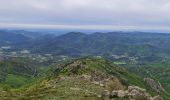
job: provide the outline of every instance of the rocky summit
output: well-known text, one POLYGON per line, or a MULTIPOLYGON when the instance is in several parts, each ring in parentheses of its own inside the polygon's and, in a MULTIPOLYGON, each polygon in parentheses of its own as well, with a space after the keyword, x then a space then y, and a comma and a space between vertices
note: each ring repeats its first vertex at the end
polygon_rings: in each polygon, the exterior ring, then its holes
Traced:
POLYGON ((18 100, 163 100, 163 99, 153 88, 146 84, 143 79, 135 75, 130 73, 126 70, 123 68, 113 64, 103 59, 85 58, 81 59, 78 59, 58 64, 54 64, 52 69, 51 69, 46 77, 40 80, 33 85, 30 86, 19 91, 17 90, 6 90, 4 89, 0 91, 0 98, 3 100, 11 100, 9 99, 18 100))

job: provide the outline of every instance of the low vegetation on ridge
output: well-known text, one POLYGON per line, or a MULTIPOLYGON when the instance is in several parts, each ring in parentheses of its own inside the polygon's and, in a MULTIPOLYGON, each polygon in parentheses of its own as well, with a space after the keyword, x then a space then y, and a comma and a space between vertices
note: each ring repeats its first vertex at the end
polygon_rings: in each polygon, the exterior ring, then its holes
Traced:
MULTIPOLYGON (((13 98, 13 100, 35 100, 39 99, 44 100, 76 100, 74 99, 81 100, 96 100, 94 99, 103 100, 115 99, 118 100, 127 100, 131 98, 131 99, 142 100, 146 99, 147 100, 151 100, 151 98, 162 98, 158 96, 155 95, 159 95, 159 94, 146 84, 143 79, 135 75, 130 73, 126 70, 103 59, 85 58, 82 59, 78 59, 69 61, 65 63, 58 64, 54 64, 53 67, 48 74, 47 77, 38 81, 34 84, 26 88, 22 88, 19 90, 1 90, 1 94, 0 98, 4 99, 5 100, 13 98), (130 91, 134 91, 134 90, 138 91, 138 94, 134 94, 130 91), (119 94, 124 93, 121 95, 119 94), (138 96, 141 95, 143 96, 138 96)), ((153 99, 156 100, 163 100, 161 99, 153 99)))

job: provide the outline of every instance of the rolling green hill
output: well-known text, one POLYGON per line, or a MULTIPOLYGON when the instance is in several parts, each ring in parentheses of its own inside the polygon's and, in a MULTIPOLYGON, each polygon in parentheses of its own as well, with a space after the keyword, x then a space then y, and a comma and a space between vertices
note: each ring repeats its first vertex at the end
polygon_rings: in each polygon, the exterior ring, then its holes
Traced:
MULTIPOLYGON (((169 65, 170 57, 169 53, 170 49, 170 34, 142 32, 115 32, 103 33, 99 32, 90 34, 86 34, 78 32, 72 32, 65 34, 57 36, 53 35, 43 35, 37 34, 35 37, 33 36, 34 32, 31 34, 25 31, 8 31, 0 30, 0 53, 5 56, 7 55, 14 56, 15 52, 18 57, 13 59, 4 60, 0 56, 0 87, 1 87, 0 91, 7 90, 6 94, 8 98, 11 91, 13 97, 18 97, 20 91, 23 95, 18 98, 33 97, 35 100, 35 97, 42 98, 48 98, 47 94, 51 94, 54 95, 54 98, 59 98, 55 96, 65 95, 63 87, 67 87, 66 89, 77 85, 76 81, 78 81, 79 88, 82 87, 83 89, 77 89, 82 90, 85 88, 89 89, 86 91, 93 91, 93 86, 96 89, 98 96, 94 95, 92 99, 98 97, 107 88, 94 85, 95 81, 86 79, 82 81, 80 77, 89 77, 98 76, 103 77, 107 79, 107 77, 112 77, 116 78, 116 85, 118 82, 120 86, 123 91, 128 90, 128 87, 134 85, 146 89, 148 93, 154 96, 159 94, 163 97, 168 100, 170 96, 169 97, 170 89, 169 83, 170 81, 169 77, 170 63, 169 65), (57 62, 64 57, 68 58, 75 58, 84 57, 89 56, 100 58, 104 58, 114 63, 110 63, 104 60, 100 59, 78 59, 80 60, 66 62, 61 65, 57 64, 47 67, 52 63, 57 62), (35 61, 28 59, 18 58, 21 56, 26 55, 20 52, 24 50, 30 51, 27 57, 40 59, 47 55, 51 55, 49 59, 47 56, 47 62, 42 60, 41 64, 35 61), (152 87, 153 83, 157 83, 156 87, 163 87, 164 91, 160 93, 156 93, 152 87), (51 83, 60 78, 67 79, 62 81, 57 82, 58 84, 51 83), (55 86, 61 90, 61 94, 54 88, 51 86, 55 86), (45 84, 48 84, 50 88, 46 90, 49 93, 44 93, 46 88, 49 87, 45 84), (85 87, 82 86, 83 82, 87 83, 85 87), (52 67, 53 69, 46 71, 47 69, 52 67), (147 82, 151 82, 149 87, 147 82), (67 81, 72 82, 69 85, 67 81), (143 78, 147 79, 146 83, 143 78), (124 67, 124 68, 117 66, 119 65, 124 67), (54 90, 54 94, 50 93, 54 90), (36 82, 37 79, 41 81, 36 82), (43 77, 45 73, 46 77, 43 77), (10 88, 16 88, 11 90, 10 88), (42 85, 42 87, 38 87, 42 85), (18 89, 17 91, 14 89, 18 89), (126 68, 127 70, 123 69, 126 68), (39 79, 44 78, 41 80, 39 79)), ((66 94, 72 98, 72 95, 77 95, 78 98, 84 96, 85 91, 82 92, 82 94, 66 94)), ((76 87, 68 91, 74 90, 76 87)))
POLYGON ((114 54, 118 55, 127 54, 130 56, 136 56, 140 57, 140 60, 146 59, 146 61, 160 60, 158 59, 169 55, 170 45, 169 47, 170 42, 169 37, 170 39, 170 34, 157 33, 137 32, 120 32, 100 33, 101 32, 90 34, 86 34, 78 32, 71 32, 69 33, 51 38, 51 37, 43 39, 37 40, 29 44, 28 43, 26 47, 24 47, 35 53, 42 53, 42 54, 46 53, 50 53, 56 55, 80 56, 95 55, 93 56, 99 55, 103 56, 105 55, 110 56, 114 54))
POLYGON ((25 88, 7 90, 3 89, 0 91, 1 93, 0 98, 6 100, 10 99, 17 100, 72 100, 108 100, 112 99, 119 100, 128 100, 132 99, 139 100, 151 100, 151 98, 155 100, 162 100, 161 97, 152 97, 150 96, 154 96, 159 95, 159 94, 146 84, 143 79, 139 77, 134 74, 130 73, 126 70, 103 59, 81 58, 83 59, 78 59, 65 62, 66 63, 55 64, 51 66, 52 68, 53 69, 49 70, 46 77, 29 86, 25 88))
POLYGON ((41 64, 39 64, 34 61, 28 59, 22 58, 14 58, 12 59, 11 59, 0 61, 0 84, 1 86, 6 85, 7 85, 12 88, 17 88, 30 83, 34 81, 35 81, 36 77, 40 74, 41 74, 40 66, 41 67, 42 67, 41 64))

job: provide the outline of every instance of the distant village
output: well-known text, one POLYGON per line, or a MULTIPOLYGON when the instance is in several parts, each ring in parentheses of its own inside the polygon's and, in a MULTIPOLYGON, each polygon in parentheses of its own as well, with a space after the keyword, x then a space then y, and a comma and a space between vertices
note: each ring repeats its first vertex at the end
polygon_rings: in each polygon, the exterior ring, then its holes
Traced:
POLYGON ((54 59, 58 61, 62 61, 68 59, 68 57, 63 55, 59 56, 55 56, 55 57, 51 54, 42 54, 44 55, 38 54, 33 54, 28 50, 25 49, 20 51, 15 51, 11 50, 11 47, 9 46, 1 46, 0 49, 0 59, 2 59, 2 57, 9 58, 19 58, 17 57, 24 58, 29 58, 36 61, 40 62, 44 62, 50 60, 54 60, 54 59))

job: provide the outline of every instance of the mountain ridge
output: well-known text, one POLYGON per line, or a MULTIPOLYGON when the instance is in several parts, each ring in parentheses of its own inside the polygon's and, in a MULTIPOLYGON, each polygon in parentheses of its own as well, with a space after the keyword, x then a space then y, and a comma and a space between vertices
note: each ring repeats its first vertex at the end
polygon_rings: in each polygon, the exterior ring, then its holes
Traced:
MULTIPOLYGON (((81 58, 83 59, 78 59, 70 61, 65 63, 54 65, 53 64, 53 69, 47 77, 32 85, 26 89, 19 91, 23 93, 18 96, 18 92, 13 90, 11 97, 18 99, 30 100, 31 99, 54 100, 58 99, 63 100, 75 99, 90 100, 88 99, 109 100, 113 99, 120 100, 118 99, 128 100, 132 99, 139 100, 162 100, 161 96, 157 96, 155 95, 159 95, 147 85, 141 78, 129 73, 129 72, 122 68, 118 66, 114 65, 103 59, 81 58), (152 93, 153 97, 151 96, 152 93)), ((8 92, 5 92, 0 95, 6 95, 8 98, 8 92)))

